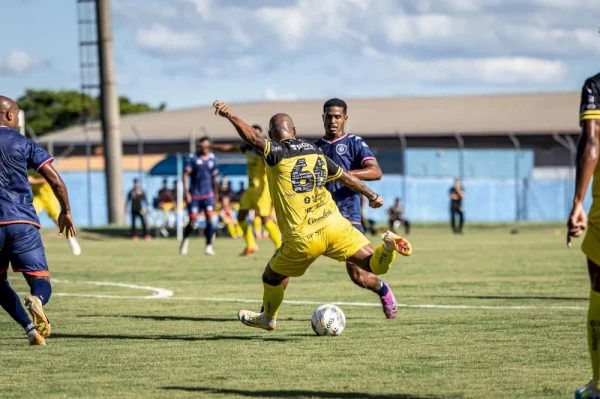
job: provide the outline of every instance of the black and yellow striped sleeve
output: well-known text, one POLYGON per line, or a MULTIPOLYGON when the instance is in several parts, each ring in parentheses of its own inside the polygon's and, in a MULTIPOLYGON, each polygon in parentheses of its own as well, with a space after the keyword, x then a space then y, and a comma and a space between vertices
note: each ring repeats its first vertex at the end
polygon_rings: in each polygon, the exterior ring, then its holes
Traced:
POLYGON ((265 147, 263 152, 263 156, 266 158, 270 155, 271 151, 271 141, 269 140, 265 140, 265 147))
POLYGON ((600 119, 600 92, 598 79, 599 75, 587 79, 586 80, 582 88, 580 106, 580 112, 579 119, 580 123, 586 120, 595 120, 600 119))
POLYGON ((266 164, 270 166, 274 166, 278 164, 284 157, 286 153, 284 146, 279 142, 273 141, 269 139, 265 139, 265 146, 263 154, 266 164))
POLYGON ((329 157, 325 156, 326 160, 327 170, 327 177, 326 182, 330 182, 338 179, 341 177, 343 173, 343 169, 334 162, 329 157))

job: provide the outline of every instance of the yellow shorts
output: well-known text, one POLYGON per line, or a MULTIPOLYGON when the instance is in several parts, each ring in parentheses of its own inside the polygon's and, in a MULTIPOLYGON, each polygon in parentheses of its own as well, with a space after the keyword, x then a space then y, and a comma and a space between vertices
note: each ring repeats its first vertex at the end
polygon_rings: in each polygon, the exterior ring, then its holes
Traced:
POLYGON ((244 210, 248 210, 255 209, 258 215, 262 217, 270 216, 272 207, 271 197, 268 188, 265 187, 264 189, 252 187, 245 191, 240 201, 240 209, 244 210))
POLYGON ((48 215, 52 220, 57 221, 61 210, 58 201, 53 194, 45 193, 41 193, 37 194, 34 194, 32 203, 38 216, 44 209, 48 215))
POLYGON ((588 223, 587 229, 581 248, 585 255, 593 262, 598 265, 600 265, 600 222, 590 220, 588 223))
POLYGON ((331 218, 335 218, 329 225, 308 236, 292 240, 284 240, 280 248, 276 251, 269 264, 272 270, 282 275, 292 277, 302 276, 311 264, 318 258, 323 255, 341 262, 348 259, 362 248, 370 244, 369 240, 353 226, 349 221, 339 214, 331 218))

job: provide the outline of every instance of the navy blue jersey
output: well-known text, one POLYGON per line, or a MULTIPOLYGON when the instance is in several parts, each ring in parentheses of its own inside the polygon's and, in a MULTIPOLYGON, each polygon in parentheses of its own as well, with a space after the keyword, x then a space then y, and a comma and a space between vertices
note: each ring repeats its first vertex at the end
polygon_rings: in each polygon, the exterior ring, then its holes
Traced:
POLYGON ((211 152, 209 155, 203 156, 197 153, 192 153, 189 157, 186 164, 186 171, 190 172, 190 192, 193 200, 199 200, 214 197, 213 175, 215 177, 218 173, 216 157, 211 152))
POLYGON ((39 220, 32 203, 33 197, 30 185, 28 181, 28 168, 38 170, 44 165, 54 160, 45 150, 13 129, 6 127, 0 127, 0 225, 18 223, 25 223, 32 224, 39 228, 39 220))
MULTIPOLYGON (((345 133, 341 138, 331 141, 329 141, 324 138, 318 140, 316 144, 323 152, 327 156, 335 163, 345 170, 351 170, 362 169, 363 162, 375 158, 369 147, 361 137, 345 133)), ((361 195, 351 190, 339 182, 327 183, 327 188, 331 193, 342 215, 354 224, 361 224, 361 195)))

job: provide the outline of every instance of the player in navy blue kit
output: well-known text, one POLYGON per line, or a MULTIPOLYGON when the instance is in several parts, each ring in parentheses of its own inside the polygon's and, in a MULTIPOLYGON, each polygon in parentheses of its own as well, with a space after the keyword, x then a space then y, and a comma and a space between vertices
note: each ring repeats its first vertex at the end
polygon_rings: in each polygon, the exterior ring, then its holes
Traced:
POLYGON ((183 175, 183 186, 188 206, 188 210, 189 222, 184 231, 184 238, 180 247, 180 253, 184 255, 188 253, 189 237, 195 226, 196 220, 200 215, 201 212, 204 212, 206 223, 205 233, 206 239, 205 255, 215 255, 212 245, 214 230, 213 217, 215 205, 218 201, 218 183, 216 178, 218 174, 217 163, 216 157, 211 152, 211 143, 209 137, 203 137, 197 140, 196 145, 197 151, 189 156, 183 175))
MULTIPOLYGON (((335 163, 359 179, 367 181, 381 179, 382 173, 377 161, 369 147, 361 137, 349 134, 343 129, 348 118, 347 111, 347 104, 342 100, 335 98, 325 102, 323 110, 323 119, 325 131, 325 136, 316 142, 317 146, 335 163)), ((386 317, 392 319, 396 317, 397 303, 389 284, 381 280, 374 274, 364 270, 354 264, 346 263, 347 271, 352 281, 359 286, 371 290, 379 295, 386 317)), ((338 182, 326 184, 342 215, 347 219, 360 231, 364 234, 364 230, 362 226, 361 205, 361 196, 338 182)))
POLYGON ((52 165, 53 158, 42 148, 16 131, 19 124, 19 109, 16 103, 9 98, 0 95, 0 183, 0 305, 11 317, 25 329, 31 345, 45 345, 45 338, 50 335, 51 326, 43 308, 50 298, 52 292, 44 248, 39 231, 40 223, 32 203, 33 196, 28 180, 28 168, 36 170, 50 185, 61 206, 61 210, 57 221, 60 232, 68 238, 76 235, 74 224, 71 216, 67 190, 63 181, 52 165), (26 296, 24 303, 32 318, 27 314, 17 294, 8 283, 7 274, 10 263, 14 272, 22 272, 30 288, 30 295, 26 296))

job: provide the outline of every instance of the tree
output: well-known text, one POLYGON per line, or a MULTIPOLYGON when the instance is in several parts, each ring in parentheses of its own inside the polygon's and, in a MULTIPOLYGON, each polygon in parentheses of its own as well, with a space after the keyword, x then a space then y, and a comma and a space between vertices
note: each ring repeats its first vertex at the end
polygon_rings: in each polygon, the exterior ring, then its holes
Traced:
MULTIPOLYGON (((28 89, 23 96, 17 99, 18 106, 25 112, 26 124, 34 130, 37 135, 42 135, 49 132, 69 127, 83 122, 88 117, 93 120, 98 118, 100 107, 99 98, 94 98, 76 91, 57 91, 28 89)), ((158 111, 162 111, 167 107, 164 103, 155 108, 145 103, 133 103, 128 97, 122 96, 119 99, 121 115, 158 111)))

